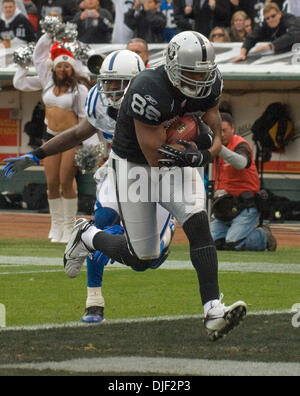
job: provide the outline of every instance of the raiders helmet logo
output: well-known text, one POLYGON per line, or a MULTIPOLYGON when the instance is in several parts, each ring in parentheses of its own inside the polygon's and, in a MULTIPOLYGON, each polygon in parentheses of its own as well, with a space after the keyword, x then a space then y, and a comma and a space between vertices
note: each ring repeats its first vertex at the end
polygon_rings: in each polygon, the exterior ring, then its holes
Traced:
POLYGON ((177 43, 173 42, 175 43, 170 43, 169 47, 168 48, 168 56, 170 60, 173 60, 175 58, 180 47, 177 43))

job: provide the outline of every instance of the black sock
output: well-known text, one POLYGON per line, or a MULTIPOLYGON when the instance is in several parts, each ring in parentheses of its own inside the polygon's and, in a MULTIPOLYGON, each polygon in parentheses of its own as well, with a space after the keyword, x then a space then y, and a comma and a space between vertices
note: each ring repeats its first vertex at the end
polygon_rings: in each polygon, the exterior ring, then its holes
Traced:
POLYGON ((219 298, 218 271, 218 261, 216 248, 211 236, 207 214, 203 211, 194 215, 184 224, 183 228, 190 242, 190 254, 192 263, 197 273, 199 283, 201 299, 203 305, 209 301, 219 298))
POLYGON ((93 245, 96 250, 100 250, 102 252, 110 258, 120 263, 131 267, 137 271, 143 271, 151 267, 157 260, 141 260, 130 252, 125 235, 114 235, 103 232, 98 232, 93 239, 93 245))

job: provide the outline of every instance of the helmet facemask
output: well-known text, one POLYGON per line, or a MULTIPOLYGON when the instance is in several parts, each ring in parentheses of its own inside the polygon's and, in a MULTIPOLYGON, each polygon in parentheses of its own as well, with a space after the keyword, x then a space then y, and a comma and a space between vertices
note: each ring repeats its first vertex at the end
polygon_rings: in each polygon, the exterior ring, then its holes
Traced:
POLYGON ((102 64, 97 81, 99 97, 103 106, 119 109, 121 105, 125 92, 131 80, 145 68, 145 66, 139 55, 129 50, 118 50, 107 55, 102 64))
POLYGON ((205 62, 201 62, 195 67, 188 66, 177 64, 175 61, 172 66, 166 67, 167 73, 173 85, 177 88, 186 96, 192 98, 205 98, 209 96, 211 92, 212 87, 216 80, 216 64, 210 64, 205 62), (191 78, 193 73, 197 74, 197 77, 195 79, 191 78))
POLYGON ((130 80, 131 79, 127 76, 123 78, 119 76, 113 79, 112 76, 98 76, 98 91, 104 94, 107 101, 103 100, 103 95, 99 95, 103 105, 107 107, 108 106, 118 109, 120 108, 126 88, 128 87, 130 80))

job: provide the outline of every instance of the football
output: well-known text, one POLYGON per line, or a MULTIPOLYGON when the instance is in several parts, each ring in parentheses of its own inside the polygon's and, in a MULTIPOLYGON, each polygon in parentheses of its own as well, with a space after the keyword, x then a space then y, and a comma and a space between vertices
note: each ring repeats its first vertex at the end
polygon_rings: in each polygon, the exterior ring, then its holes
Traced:
POLYGON ((181 140, 192 141, 197 137, 198 133, 198 124, 193 116, 184 116, 179 118, 175 121, 166 129, 167 137, 166 143, 169 144, 176 143, 176 140, 181 140))

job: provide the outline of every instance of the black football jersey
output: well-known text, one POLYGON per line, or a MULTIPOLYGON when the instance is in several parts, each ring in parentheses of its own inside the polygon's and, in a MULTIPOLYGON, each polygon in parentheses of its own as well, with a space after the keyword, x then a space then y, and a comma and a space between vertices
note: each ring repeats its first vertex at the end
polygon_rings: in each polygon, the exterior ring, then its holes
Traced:
POLYGON ((158 125, 163 124, 166 128, 177 118, 187 114, 197 114, 201 115, 217 105, 221 97, 223 82, 220 72, 217 72, 217 77, 210 94, 207 98, 197 99, 189 98, 185 96, 178 90, 174 88, 168 78, 163 65, 155 69, 146 69, 134 78, 128 88, 123 100, 117 121, 114 138, 112 144, 112 148, 115 153, 122 158, 126 158, 128 161, 140 164, 146 164, 147 160, 144 156, 137 140, 134 123, 134 118, 148 125, 158 125))

